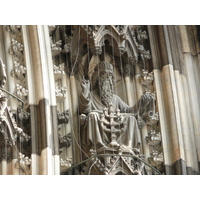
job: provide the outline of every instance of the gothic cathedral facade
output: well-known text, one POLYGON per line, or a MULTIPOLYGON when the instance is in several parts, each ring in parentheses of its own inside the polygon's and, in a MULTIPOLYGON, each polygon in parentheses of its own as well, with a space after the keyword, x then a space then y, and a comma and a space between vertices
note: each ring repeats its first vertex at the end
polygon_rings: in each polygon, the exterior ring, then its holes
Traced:
POLYGON ((168 25, 46 25, 1 25, 0 31, 0 175, 7 175, 165 175, 198 175, 200 171, 200 32, 200 26, 168 25))

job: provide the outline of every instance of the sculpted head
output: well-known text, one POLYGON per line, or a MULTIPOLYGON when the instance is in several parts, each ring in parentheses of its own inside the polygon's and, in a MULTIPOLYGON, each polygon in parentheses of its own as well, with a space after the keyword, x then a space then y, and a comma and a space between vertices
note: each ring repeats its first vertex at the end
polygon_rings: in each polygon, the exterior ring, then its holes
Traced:
POLYGON ((97 65, 93 74, 91 84, 93 89, 98 87, 102 103, 107 106, 111 101, 113 96, 114 88, 114 81, 113 70, 113 66, 109 63, 102 61, 97 65))

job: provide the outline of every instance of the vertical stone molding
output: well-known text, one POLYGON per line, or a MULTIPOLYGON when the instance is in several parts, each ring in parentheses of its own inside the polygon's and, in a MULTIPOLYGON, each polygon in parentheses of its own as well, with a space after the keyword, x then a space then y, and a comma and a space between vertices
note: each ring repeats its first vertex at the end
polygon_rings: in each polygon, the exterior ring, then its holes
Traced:
POLYGON ((200 53, 199 26, 191 25, 78 25, 2 25, 0 30, 0 174, 12 175, 191 175, 200 173, 200 86, 200 53))

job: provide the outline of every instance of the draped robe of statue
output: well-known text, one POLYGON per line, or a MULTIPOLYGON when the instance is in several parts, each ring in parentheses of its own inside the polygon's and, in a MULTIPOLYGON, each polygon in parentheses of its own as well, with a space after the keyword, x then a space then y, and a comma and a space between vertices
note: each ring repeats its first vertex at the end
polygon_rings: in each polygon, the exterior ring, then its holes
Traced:
MULTIPOLYGON (((79 108, 80 114, 86 115, 84 121, 81 126, 82 147, 86 153, 91 149, 99 150, 102 147, 108 147, 113 148, 109 145, 111 141, 111 134, 104 131, 101 125, 101 119, 103 111, 106 106, 102 103, 101 99, 100 94, 102 94, 97 87, 97 88, 90 92, 87 98, 82 91, 79 102, 79 108)), ((119 96, 113 94, 109 102, 112 106, 114 113, 119 109, 120 111, 120 116, 122 116, 123 122, 121 123, 126 124, 125 128, 120 134, 116 134, 116 141, 119 145, 134 151, 134 149, 139 151, 141 141, 140 132, 138 127, 138 123, 136 119, 143 116, 147 112, 154 110, 154 102, 150 95, 143 95, 140 99, 135 106, 130 107, 124 102, 122 100, 119 96)), ((108 73, 112 73, 113 68, 110 63, 101 62, 99 67, 100 74, 102 71, 104 72, 102 76, 108 76, 108 73)), ((101 83, 107 81, 107 79, 103 80, 105 81, 101 81, 101 83)), ((109 90, 104 90, 105 94, 109 90)))
MULTIPOLYGON (((88 147, 97 148, 97 149, 103 146, 107 146, 111 141, 111 136, 107 134, 103 131, 101 126, 100 124, 100 120, 101 114, 102 114, 105 107, 100 101, 100 100, 91 93, 90 97, 92 97, 90 99, 86 99, 82 94, 81 99, 81 101, 80 101, 82 113, 88 114, 87 122, 84 124, 83 133, 83 145, 88 147)), ((132 149, 135 147, 138 148, 141 142, 139 131, 137 124, 137 121, 134 115, 134 111, 133 107, 130 107, 121 100, 117 95, 113 95, 113 98, 111 102, 113 106, 113 110, 115 111, 118 109, 120 110, 120 114, 125 117, 123 117, 123 123, 126 123, 127 125, 125 132, 122 133, 117 139, 118 144, 122 144, 132 149)))

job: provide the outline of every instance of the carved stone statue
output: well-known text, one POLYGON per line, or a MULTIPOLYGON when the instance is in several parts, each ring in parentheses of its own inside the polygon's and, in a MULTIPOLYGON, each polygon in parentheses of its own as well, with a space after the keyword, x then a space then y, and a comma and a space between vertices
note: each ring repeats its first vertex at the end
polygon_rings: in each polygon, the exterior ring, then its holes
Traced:
POLYGON ((120 97, 114 94, 114 85, 113 66, 109 63, 103 61, 98 64, 95 69, 93 74, 89 80, 84 80, 82 84, 82 92, 80 96, 79 109, 81 114, 80 117, 81 124, 82 146, 85 152, 89 152, 91 148, 97 150, 102 148, 109 149, 107 148, 114 149, 121 148, 121 146, 126 149, 133 152, 134 154, 138 154, 139 152, 141 140, 138 125, 137 119, 143 120, 142 118, 146 113, 151 112, 154 107, 154 99, 148 93, 143 95, 135 106, 130 107, 126 103, 122 101, 120 97))

